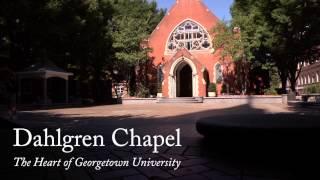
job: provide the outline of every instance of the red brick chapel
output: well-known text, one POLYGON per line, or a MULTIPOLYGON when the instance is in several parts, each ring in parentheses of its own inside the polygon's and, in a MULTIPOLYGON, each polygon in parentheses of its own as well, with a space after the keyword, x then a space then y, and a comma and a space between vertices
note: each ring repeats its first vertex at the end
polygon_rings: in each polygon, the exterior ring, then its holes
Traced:
POLYGON ((181 97, 206 97, 209 83, 217 83, 217 93, 221 94, 223 75, 226 68, 225 63, 221 63, 221 59, 219 51, 213 49, 212 44, 212 31, 213 27, 220 21, 208 8, 201 0, 177 0, 173 6, 167 13, 150 36, 148 40, 148 45, 152 50, 149 55, 154 67, 160 67, 162 75, 161 81, 162 87, 162 93, 164 97, 172 98, 181 97))

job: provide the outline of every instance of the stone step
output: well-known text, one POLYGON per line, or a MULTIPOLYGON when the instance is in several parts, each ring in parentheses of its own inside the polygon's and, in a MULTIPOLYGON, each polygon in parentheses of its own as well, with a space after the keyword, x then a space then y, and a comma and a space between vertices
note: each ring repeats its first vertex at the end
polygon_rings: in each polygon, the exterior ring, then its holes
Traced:
POLYGON ((203 99, 202 98, 188 97, 179 97, 177 98, 158 98, 157 103, 203 103, 203 99))

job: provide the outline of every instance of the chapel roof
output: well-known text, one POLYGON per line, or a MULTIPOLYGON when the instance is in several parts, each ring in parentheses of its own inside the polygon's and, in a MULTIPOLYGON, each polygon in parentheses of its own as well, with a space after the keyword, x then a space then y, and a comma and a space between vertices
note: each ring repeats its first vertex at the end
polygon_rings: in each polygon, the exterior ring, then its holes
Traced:
POLYGON ((154 59, 154 63, 157 64, 161 63, 166 55, 165 51, 167 42, 171 34, 179 25, 187 20, 190 20, 202 26, 206 31, 210 33, 212 28, 220 21, 209 9, 203 2, 202 0, 176 0, 175 4, 170 8, 164 17, 149 37, 148 44, 153 51, 148 55, 154 59))
POLYGON ((165 28, 175 29, 173 28, 178 25, 184 21, 185 20, 193 20, 199 23, 208 29, 212 28, 219 20, 215 14, 201 1, 203 0, 176 0, 175 4, 169 9, 167 13, 158 25, 151 35, 150 38, 154 35, 156 31, 165 28))

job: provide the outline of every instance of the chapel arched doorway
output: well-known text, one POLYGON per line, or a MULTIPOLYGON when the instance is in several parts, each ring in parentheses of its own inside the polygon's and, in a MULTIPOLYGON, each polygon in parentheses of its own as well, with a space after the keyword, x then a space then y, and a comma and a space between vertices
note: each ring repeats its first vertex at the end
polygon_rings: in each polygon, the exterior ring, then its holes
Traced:
POLYGON ((175 96, 180 97, 191 97, 193 96, 192 71, 191 67, 186 63, 182 63, 177 70, 177 91, 176 89, 177 95, 175 96))
POLYGON ((169 98, 184 97, 197 97, 199 96, 198 83, 198 74, 197 69, 194 63, 190 59, 183 57, 180 58, 175 60, 171 66, 169 74, 168 81, 169 98))

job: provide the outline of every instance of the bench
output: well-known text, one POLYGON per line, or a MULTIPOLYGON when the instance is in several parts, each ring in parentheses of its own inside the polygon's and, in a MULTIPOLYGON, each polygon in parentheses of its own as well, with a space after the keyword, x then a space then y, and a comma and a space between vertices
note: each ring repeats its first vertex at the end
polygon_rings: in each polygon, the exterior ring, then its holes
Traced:
POLYGON ((320 94, 316 93, 312 94, 303 94, 301 95, 302 99, 302 101, 306 103, 309 102, 316 103, 320 103, 320 94), (310 99, 311 98, 313 99, 310 99))

